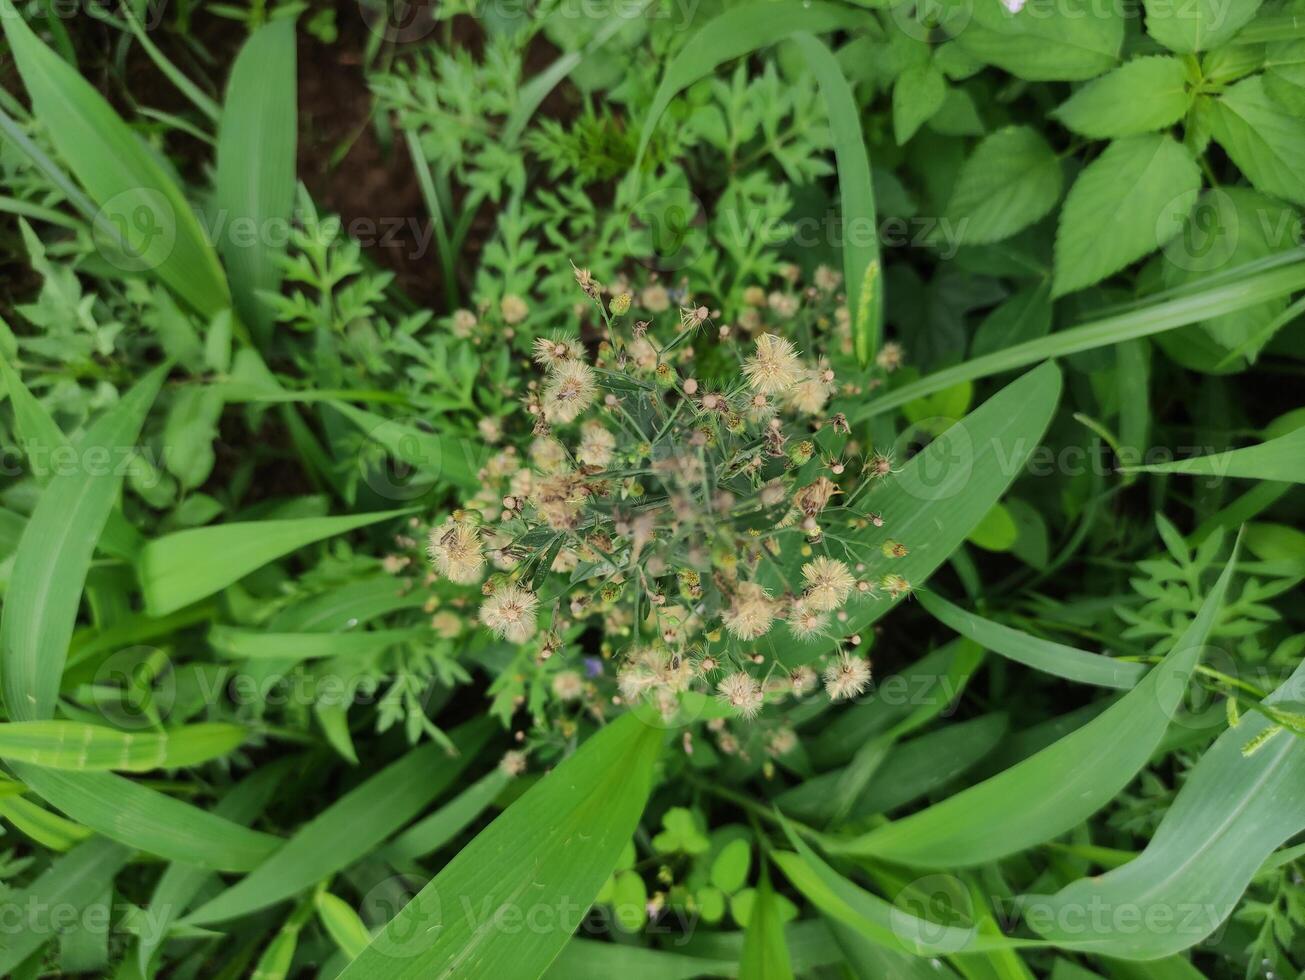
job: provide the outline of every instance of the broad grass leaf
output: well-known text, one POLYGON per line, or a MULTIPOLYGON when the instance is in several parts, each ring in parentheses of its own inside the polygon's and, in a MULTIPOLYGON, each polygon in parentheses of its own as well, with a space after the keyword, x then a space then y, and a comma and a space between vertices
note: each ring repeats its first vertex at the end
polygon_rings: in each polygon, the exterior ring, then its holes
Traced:
POLYGON ((137 561, 137 572, 149 616, 165 615, 218 592, 266 564, 320 540, 406 514, 405 509, 347 516, 280 519, 222 524, 178 531, 150 541, 143 547, 137 561))
POLYGON ((1130 689, 1146 674, 1146 668, 1139 664, 1117 660, 1030 635, 968 612, 933 593, 923 593, 918 597, 921 604, 928 612, 945 625, 989 650, 1039 671, 1081 683, 1113 688, 1130 689))
POLYGON ((399 643, 431 638, 433 632, 426 626, 403 629, 385 629, 370 631, 282 633, 219 624, 210 628, 208 642, 219 655, 235 659, 268 659, 294 661, 332 657, 363 658, 399 643))
POLYGON ((451 758, 443 746, 432 741, 413 749, 344 795, 299 828, 278 851, 252 872, 185 918, 188 925, 204 925, 250 914, 291 897, 362 858, 409 821, 453 783, 489 739, 494 723, 485 715, 451 734, 459 753, 451 758))
POLYGON ((1191 97, 1188 93, 1186 68, 1179 59, 1169 56, 1138 57, 1081 87, 1052 113, 1069 129, 1094 139, 1107 139, 1135 135, 1164 129, 1180 120, 1188 109, 1191 97))
POLYGON ((1087 0, 1031 0, 1019 11, 1011 11, 998 0, 967 0, 973 19, 956 34, 955 41, 964 51, 980 61, 1000 68, 1023 79, 1034 81, 1064 81, 1089 79, 1115 66, 1124 40, 1123 10, 1117 6, 1100 7, 1087 0))
POLYGON ((850 420, 861 421, 968 380, 972 380, 1027 366, 1047 358, 1060 357, 1161 333, 1255 305, 1273 297, 1288 295, 1305 287, 1305 256, 1298 252, 1261 271, 1235 269, 1215 283, 1171 297, 1161 297, 1135 308, 985 355, 933 373, 858 406, 850 406, 847 413, 850 420))
POLYGON ((469 844, 374 938, 370 946, 341 973, 340 980, 426 980, 433 977, 535 977, 541 975, 565 946, 631 838, 647 800, 664 731, 647 726, 634 714, 625 714, 586 741, 577 752, 533 786, 469 844), (521 928, 495 927, 496 922, 519 923, 521 928))
POLYGON ((793 975, 778 906, 768 875, 764 871, 755 892, 744 940, 738 975, 739 980, 792 980, 793 975))
POLYGON ((446 845, 489 808, 509 784, 512 777, 500 768, 496 767, 438 809, 402 832, 380 851, 380 858, 402 867, 435 852, 446 845))
POLYGON ((219 247, 229 274, 234 302, 241 318, 265 339, 272 327, 271 311, 256 298, 259 291, 277 291, 283 270, 277 256, 284 251, 294 199, 297 128, 295 21, 289 17, 276 19, 255 31, 243 45, 232 67, 218 129, 213 226, 219 235, 219 247))
POLYGON ((356 958, 366 947, 372 938, 370 932, 352 907, 339 897, 329 892, 318 892, 313 899, 318 917, 327 933, 349 960, 356 958))
POLYGON ((975 952, 987 952, 1050 944, 1037 940, 1014 939, 998 935, 983 935, 975 925, 950 925, 917 916, 910 910, 896 906, 837 873, 800 838, 790 832, 790 839, 796 851, 775 851, 771 858, 789 880, 821 913, 854 929, 864 938, 887 949, 919 956, 936 956, 975 952))
POLYGON ((105 256, 128 265, 127 273, 148 269, 194 310, 207 317, 230 305, 228 286, 218 259, 189 203, 150 151, 105 100, 75 69, 38 40, 9 0, 0 0, 0 18, 19 72, 30 95, 35 115, 41 120, 60 155, 98 207, 97 231, 104 229, 101 237, 117 246, 105 256))
POLYGON ((49 868, 25 889, 7 892, 4 899, 7 917, 5 942, 0 948, 0 976, 18 976, 17 969, 30 956, 55 938, 60 928, 67 928, 66 913, 71 909, 80 910, 103 893, 131 857, 130 850, 108 840, 97 838, 82 843, 64 855, 56 857, 49 868))
POLYGON ((857 980, 955 980, 958 975, 937 958, 924 958, 896 950, 870 941, 854 928, 832 917, 826 917, 830 931, 845 957, 848 969, 857 980))
POLYGON ((1011 126, 986 136, 965 160, 957 177, 946 211, 960 244, 980 244, 996 242, 1012 236, 1048 214, 1059 199, 1062 188, 1062 167, 1042 135, 1028 126, 1011 126))
POLYGON ((869 160, 861 124, 861 114, 850 86, 836 58, 824 44, 808 33, 798 33, 795 39, 819 85, 829 118, 838 170, 844 234, 842 248, 848 307, 853 316, 853 346, 860 365, 867 366, 878 347, 882 327, 883 303, 876 210, 869 160))
POLYGON ((0 723, 0 757, 8 761, 28 762, 42 767, 74 771, 108 770, 142 772, 160 768, 177 768, 196 765, 226 755, 241 745, 249 733, 243 726, 227 723, 201 723, 161 732, 125 732, 75 721, 51 720, 0 723))
POLYGON ((1022 762, 929 808, 855 838, 826 842, 831 853, 871 857, 919 868, 957 868, 983 864, 1047 841, 1074 827, 1108 803, 1128 784, 1156 750, 1173 720, 1223 602, 1236 560, 1236 549, 1197 614, 1160 663, 1130 691, 1087 724, 1022 762), (1021 806, 1013 811, 1010 801, 1021 800, 1021 806))
POLYGON ((1261 0, 1194 0, 1184 3, 1175 3, 1170 0, 1144 0, 1146 33, 1153 39, 1173 51, 1185 54, 1217 48, 1229 40, 1254 17, 1261 5, 1261 0))
MULTIPOLYGON (((992 751, 1008 732, 1008 718, 1004 712, 997 712, 947 725, 937 730, 894 745, 869 784, 858 796, 848 814, 851 819, 857 819, 903 806, 945 785, 974 766, 992 751)), ((827 810, 830 797, 840 778, 841 769, 807 778, 774 798, 775 805, 785 814, 808 823, 821 818, 827 810)))
POLYGON ((1158 248, 1180 233, 1197 197, 1201 183, 1201 172, 1187 148, 1166 135, 1142 135, 1116 140, 1078 175, 1066 198, 1059 221, 1055 249, 1054 296, 1061 296, 1098 282, 1158 248))
MULTIPOLYGON (((75 459, 76 452, 71 443, 45 408, 29 391, 4 356, 0 354, 0 373, 5 383, 13 411, 16 433, 22 444, 33 478, 43 487, 53 474, 58 453, 63 452, 75 459)), ((143 543, 141 535, 123 516, 119 507, 115 506, 106 523, 98 545, 107 554, 130 561, 143 543)))
MULTIPOLYGON (((1273 724, 1263 714, 1252 712, 1222 734, 1193 768, 1142 854, 1118 869, 1071 883, 1052 896, 1027 896, 1022 904, 1025 921, 1046 938, 1069 949, 1086 941, 1104 955, 1137 960, 1150 960, 1174 954, 1200 943, 1225 921, 1258 870, 1274 849, 1305 829, 1305 812, 1299 796, 1305 784, 1305 738, 1283 730, 1246 758, 1243 750, 1273 724), (1086 920, 1073 917, 1079 909, 1095 910, 1086 920), (1160 924, 1153 928, 1133 928, 1137 921, 1160 924)), ((1265 702, 1287 707, 1305 702, 1305 665, 1301 665, 1265 702)))
POLYGON ((1305 204, 1305 127, 1301 126, 1299 118, 1278 102, 1266 90, 1262 76, 1257 75, 1234 84, 1214 100, 1210 121, 1213 137, 1224 149, 1239 169, 1257 189, 1299 204, 1305 204))
POLYGON ((261 862, 281 844, 280 838, 243 827, 218 815, 112 773, 64 772, 23 763, 12 763, 15 773, 39 796, 75 820, 109 838, 146 853, 215 870, 248 871, 261 862))
MULTIPOLYGON (((210 869, 183 862, 174 862, 169 864, 156 883, 146 914, 153 928, 142 936, 137 951, 137 963, 143 975, 151 977, 150 962, 166 940, 171 923, 177 921, 212 877, 210 869)), ((214 807, 214 814, 238 825, 249 825, 260 815, 274 796, 295 757, 288 757, 255 770, 226 792, 214 807)))
POLYGON ((547 980, 611 980, 618 977, 622 980, 695 980, 700 977, 737 976, 738 965, 736 961, 710 959, 675 951, 664 951, 651 948, 576 938, 570 941, 543 976, 547 980))
POLYGON ((113 407, 87 429, 74 448, 79 465, 51 477, 21 535, 0 619, 0 682, 10 719, 18 721, 44 720, 52 716, 85 582, 97 542, 118 497, 123 478, 120 455, 133 447, 167 370, 165 366, 148 374, 113 407))
POLYGON ((879 734, 905 725, 911 717, 925 711, 935 716, 958 698, 984 659, 983 651, 969 640, 959 639, 931 652, 896 674, 875 682, 872 693, 865 699, 840 712, 808 740, 807 748, 812 761, 819 767, 831 767, 847 762, 862 743, 879 734))
POLYGON ((1305 428, 1301 428, 1257 445, 1210 455, 1157 464, 1121 468, 1126 472, 1147 472, 1240 478, 1298 483, 1305 483, 1305 428))
MULTIPOLYGON (((909 547, 909 554, 877 569, 901 575, 914 587, 919 587, 943 563, 990 510, 1021 471, 1049 423, 1060 397, 1061 377, 1057 366, 1048 362, 1011 383, 979 407, 946 430, 891 477, 881 482, 857 504, 857 509, 882 514, 886 527, 844 531, 840 543, 853 555, 876 555, 889 534, 909 547)), ((831 644, 823 641, 798 643, 783 629, 774 630, 755 645, 787 665, 812 660, 831 644)), ((850 602, 848 619, 838 627, 843 635, 865 630, 895 606, 893 601, 885 597, 850 602)), ((799 580, 803 558, 797 545, 789 543, 779 562, 781 573, 762 565, 774 579, 766 583, 782 589, 799 580)))

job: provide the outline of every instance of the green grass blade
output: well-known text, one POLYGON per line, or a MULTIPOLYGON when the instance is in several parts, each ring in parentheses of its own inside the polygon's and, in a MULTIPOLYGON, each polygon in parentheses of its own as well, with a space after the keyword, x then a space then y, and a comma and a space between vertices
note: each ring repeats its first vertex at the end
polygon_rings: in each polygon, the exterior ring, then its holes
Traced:
MULTIPOLYGON (((890 537, 907 545, 910 554, 875 567, 877 573, 890 572, 901 575, 917 588, 963 543, 967 535, 990 511, 1019 473, 1039 442, 1056 409, 1061 389, 1061 376, 1055 364, 1047 363, 1023 375, 946 431, 889 478, 881 482, 855 505, 858 511, 880 513, 885 527, 841 532, 840 547, 830 552, 841 558, 844 546, 857 562, 865 555, 877 555, 884 541, 890 537)), ((775 630, 754 645, 788 666, 812 660, 831 646, 832 642, 795 642, 784 632, 775 630)), ((894 601, 885 597, 849 602, 847 622, 839 624, 840 634, 846 635, 865 630, 894 607, 894 601)), ((789 544, 782 576, 764 583, 781 591, 800 579, 802 558, 797 547, 789 544)))
POLYGON ((362 858, 421 811, 457 778, 488 740, 494 723, 486 716, 451 733, 459 754, 451 759, 441 744, 428 743, 412 750, 340 798, 312 820, 300 827, 278 852, 236 884, 209 901, 186 918, 187 925, 201 925, 233 919, 260 910, 290 897, 362 858))
POLYGON ((511 777, 500 769, 496 768, 437 810, 400 834, 385 848, 380 857, 397 866, 403 866, 435 852, 450 842, 488 808, 510 782, 511 777))
POLYGON ((668 65, 643 122, 634 171, 637 183, 640 166, 653 132, 672 99, 695 82, 710 75, 721 64, 775 43, 800 31, 815 34, 852 27, 867 22, 867 12, 819 0, 758 0, 730 8, 703 25, 684 45, 668 65))
POLYGON ((216 162, 215 220, 220 223, 219 246, 229 272, 234 303, 242 319, 264 340, 274 324, 271 312, 257 297, 258 290, 277 291, 282 271, 277 255, 284 250, 295 193, 297 125, 295 21, 291 18, 280 18, 258 29, 247 39, 232 67, 218 131, 216 162), (253 228, 252 237, 242 226, 253 228))
POLYGON ((798 33, 795 38, 819 84, 824 99, 833 137, 841 197, 843 238, 842 247, 848 308, 851 312, 854 351, 862 368, 869 364, 879 344, 883 314, 883 292, 881 283, 876 211, 869 160, 861 125, 861 115, 852 91, 835 57, 825 45, 809 33, 798 33))
POLYGON ((1057 332, 943 369, 848 410, 848 418, 860 421, 961 383, 1019 368, 1049 358, 1059 357, 1152 335, 1250 307, 1305 288, 1305 260, 1297 259, 1291 263, 1219 284, 1100 319, 1084 325, 1057 332))
MULTIPOLYGON (((145 976, 152 976, 147 966, 165 940, 170 925, 180 917, 213 875, 209 869, 182 862, 172 862, 164 871, 154 888, 147 911, 147 919, 151 924, 150 932, 142 936, 137 952, 138 965, 145 976)), ((230 789, 214 807, 214 814, 239 825, 249 825, 260 815, 273 797, 293 760, 284 759, 256 770, 230 789)))
POLYGON ((1146 674, 1146 668, 1139 664, 1116 660, 1027 634, 968 612, 933 593, 921 593, 918 598, 921 604, 928 612, 945 625, 989 650, 1039 671, 1077 682, 1120 689, 1130 689, 1146 674))
POLYGON ((775 851, 771 858, 794 886, 823 914, 854 929, 864 938, 888 949, 920 956, 934 956, 1048 945, 1044 942, 981 934, 976 926, 949 925, 921 918, 868 891, 834 871, 801 839, 790 833, 795 851, 775 851))
POLYGON ((38 40, 9 0, 0 0, 0 18, 19 72, 30 95, 35 113, 42 121, 60 155, 99 209, 99 215, 121 240, 134 270, 149 270, 198 313, 209 317, 230 305, 226 280, 216 255, 188 202, 161 165, 106 101, 76 70, 38 40))
POLYGON ((51 768, 74 771, 116 770, 141 772, 159 768, 177 768, 196 765, 223 756, 240 746, 248 734, 243 726, 225 723, 201 723, 164 732, 125 732, 73 721, 31 721, 0 724, 0 758, 51 768))
POLYGON ((86 431, 75 447, 83 464, 53 476, 42 493, 20 539, 0 621, 0 682, 10 719, 20 721, 44 720, 52 715, 84 585, 95 546, 115 504, 123 478, 122 468, 114 463, 115 456, 132 448, 167 371, 163 366, 145 377, 86 431))
MULTIPOLYGON (((858 797, 849 814, 854 819, 888 811, 912 802, 963 774, 992 752, 1007 733, 1009 723, 1005 712, 995 712, 954 724, 895 745, 870 784, 858 797)), ((775 797, 773 802, 785 814, 805 822, 820 818, 828 806, 828 800, 843 770, 833 770, 807 779, 775 797)))
POLYGON ((55 938, 59 928, 67 926, 66 913, 71 909, 81 909, 107 888, 130 857, 128 850, 110 841, 95 838, 86 842, 54 860, 49 869, 26 889, 5 894, 4 904, 10 913, 19 913, 5 925, 6 939, 0 950, 0 976, 16 976, 17 967, 49 941, 55 938), (56 922, 51 919, 52 912, 60 917, 56 922))
POLYGON ((792 980, 793 975, 778 906, 768 875, 763 872, 748 920, 738 974, 740 980, 792 980))
POLYGON ((616 977, 626 980, 694 980, 701 977, 734 976, 737 971, 737 962, 704 958, 699 956, 628 945, 576 938, 569 943, 544 975, 545 980, 611 980, 616 977))
MULTIPOLYGON (((33 396, 4 357, 0 355, 0 373, 5 383, 13 410, 16 430, 27 456, 29 468, 38 483, 44 487, 53 471, 53 455, 56 451, 75 455, 70 442, 41 403, 33 396)), ((142 537, 115 506, 108 519, 100 538, 99 547, 107 554, 131 561, 143 543, 142 537)))
POLYGON ((329 892, 321 892, 314 896, 314 902, 319 919, 331 939, 349 960, 356 958, 366 947, 371 939, 370 932, 357 914, 346 902, 329 892))
MULTIPOLYGON (((1305 739, 1282 730, 1247 758, 1244 748, 1267 731, 1272 723, 1260 713, 1251 713, 1221 735, 1194 767, 1142 855, 1103 875, 1077 880, 1052 896, 1030 896, 1023 901, 1024 919, 1046 938, 1068 948, 1087 942, 1104 955, 1135 960, 1150 960, 1178 953, 1202 941, 1224 922, 1258 870, 1274 849, 1305 829, 1305 809, 1300 804, 1300 791, 1305 785, 1305 739), (1115 909, 1125 906, 1139 910, 1142 922, 1162 922, 1161 916, 1180 914, 1184 921, 1175 928, 1134 929, 1118 919, 1092 917, 1080 929, 1066 930, 1066 909, 1115 909)), ((1301 665, 1265 702, 1290 708, 1305 684, 1305 665, 1301 665)))
POLYGON ((1133 689, 1087 724, 1024 761, 927 809, 854 838, 828 842, 830 853, 872 857, 920 868, 956 868, 983 864, 1049 840, 1077 825, 1116 796, 1141 769, 1159 745, 1173 719, 1221 607, 1237 559, 1235 551, 1196 616, 1165 657, 1133 689), (1012 809, 1011 800, 1022 801, 1019 809, 1012 809))
POLYGON ((248 871, 263 861, 281 843, 279 838, 238 825, 215 814, 110 773, 71 773, 20 763, 12 763, 15 773, 38 795, 70 817, 105 836, 136 849, 168 859, 222 871, 248 871))
POLYGON ((1298 483, 1305 483, 1305 426, 1287 434, 1256 445, 1206 456, 1155 464, 1120 468, 1122 472, 1173 473, 1177 474, 1240 478, 1298 483))
POLYGON ((218 625, 209 630, 209 644, 222 656, 237 659, 272 659, 294 661, 331 657, 360 657, 379 652, 395 644, 431 638, 432 634, 428 627, 335 633, 290 633, 262 632, 257 629, 218 625))
POLYGON ((149 616, 163 616, 224 589, 251 572, 302 547, 339 534, 404 515, 406 509, 357 515, 239 522, 183 530, 150 541, 141 549, 136 569, 149 616))
POLYGON ((489 977, 539 977, 565 946, 631 838, 647 800, 664 731, 647 726, 634 714, 625 714, 586 741, 578 751, 532 787, 471 842, 381 931, 368 948, 340 974, 341 980, 424 980, 434 975, 489 977), (519 931, 493 927, 497 915, 533 924, 519 931))

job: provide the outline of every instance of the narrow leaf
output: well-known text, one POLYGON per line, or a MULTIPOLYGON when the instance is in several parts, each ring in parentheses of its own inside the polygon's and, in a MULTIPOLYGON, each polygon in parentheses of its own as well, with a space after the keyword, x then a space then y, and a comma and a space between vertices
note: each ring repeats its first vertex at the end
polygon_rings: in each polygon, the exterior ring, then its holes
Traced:
POLYGON ((983 864, 1046 841, 1074 827, 1115 797, 1146 763, 1160 743, 1176 713, 1227 591, 1236 558, 1235 551, 1198 613, 1164 659, 1126 695, 1078 730, 1003 772, 922 811, 852 839, 828 842, 831 853, 873 857, 921 868, 956 868, 983 864), (1010 800, 1023 801, 1019 809, 1011 809, 1010 800))
POLYGON ((627 713, 586 741, 578 751, 530 789, 469 844, 384 928, 367 949, 342 972, 340 980, 425 980, 433 976, 539 976, 565 946, 631 838, 647 799, 663 732, 645 725, 636 715, 627 713), (494 923, 507 920, 532 924, 520 930, 496 928, 494 923))
POLYGON ((229 523, 179 531, 148 542, 139 554, 137 570, 148 614, 154 617, 161 616, 220 591, 251 572, 300 548, 326 538, 406 514, 404 509, 349 516, 302 518, 229 523))
POLYGON ((1074 681, 1106 687, 1126 689, 1133 687, 1146 673, 1146 668, 1139 664, 1114 660, 1107 657, 1039 638, 967 612, 934 593, 922 593, 919 597, 921 605, 940 622, 989 650, 1037 670, 1074 681))
POLYGON ((132 448, 167 371, 163 366, 145 377, 85 432, 75 447, 82 466, 52 476, 20 538, 0 620, 0 682, 10 719, 21 721, 42 720, 52 715, 84 585, 96 543, 116 502, 123 478, 121 467, 114 464, 114 457, 132 448))

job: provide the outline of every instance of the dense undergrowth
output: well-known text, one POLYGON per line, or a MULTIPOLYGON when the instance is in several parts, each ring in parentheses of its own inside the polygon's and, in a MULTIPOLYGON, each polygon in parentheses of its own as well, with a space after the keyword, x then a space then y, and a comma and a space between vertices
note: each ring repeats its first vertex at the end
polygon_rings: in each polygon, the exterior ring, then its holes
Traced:
POLYGON ((1305 12, 1298 3, 1035 0, 564 3, 67 5, 0 0, 0 231, 6 275, 0 288, 0 695, 0 974, 18 977, 612 977, 1105 978, 1296 977, 1305 966, 1305 635, 1302 631, 1305 323, 1305 12))

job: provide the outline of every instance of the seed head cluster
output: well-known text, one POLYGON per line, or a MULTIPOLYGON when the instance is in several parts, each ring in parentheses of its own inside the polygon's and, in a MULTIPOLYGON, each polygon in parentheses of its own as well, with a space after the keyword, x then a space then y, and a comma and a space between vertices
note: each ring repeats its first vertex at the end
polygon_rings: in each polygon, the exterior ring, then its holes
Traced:
MULTIPOLYGON (((606 291, 585 269, 575 269, 576 283, 602 320, 596 330, 537 336, 530 349, 535 375, 524 392, 521 417, 497 420, 477 492, 429 532, 427 548, 434 578, 477 590, 478 621, 546 679, 541 689, 563 704, 583 704, 600 716, 608 705, 648 705, 671 717, 692 690, 715 697, 741 719, 755 718, 768 702, 809 695, 821 682, 831 700, 854 698, 868 688, 872 671, 850 622, 857 604, 909 593, 910 583, 889 568, 908 548, 887 538, 867 541, 886 521, 854 506, 861 489, 894 473, 891 457, 863 450, 853 441, 847 419, 831 407, 837 396, 862 389, 840 385, 831 364, 846 348, 837 317, 825 317, 786 337, 767 325, 752 332, 715 323, 720 314, 685 297, 677 319, 663 331, 637 317, 630 288, 606 291)), ((799 320, 800 300, 765 302, 771 314, 799 320)), ((886 371, 900 363, 901 349, 892 348, 879 366, 886 371)), ((789 743, 776 731, 766 751, 781 755, 789 743)))

